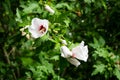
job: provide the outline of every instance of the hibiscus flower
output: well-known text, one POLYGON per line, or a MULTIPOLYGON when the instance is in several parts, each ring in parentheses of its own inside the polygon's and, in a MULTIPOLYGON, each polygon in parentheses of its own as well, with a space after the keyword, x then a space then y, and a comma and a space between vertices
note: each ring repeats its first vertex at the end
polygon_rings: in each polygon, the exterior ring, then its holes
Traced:
POLYGON ((69 62, 77 67, 80 65, 79 59, 80 60, 84 60, 82 61, 86 62, 88 58, 88 47, 86 46, 84 46, 84 41, 81 42, 81 43, 70 51, 66 46, 62 46, 60 50, 61 52, 61 56, 67 59, 69 62))
POLYGON ((28 27, 28 29, 31 34, 33 38, 38 38, 43 36, 47 33, 48 29, 49 21, 45 19, 33 18, 31 24, 32 25, 28 27))

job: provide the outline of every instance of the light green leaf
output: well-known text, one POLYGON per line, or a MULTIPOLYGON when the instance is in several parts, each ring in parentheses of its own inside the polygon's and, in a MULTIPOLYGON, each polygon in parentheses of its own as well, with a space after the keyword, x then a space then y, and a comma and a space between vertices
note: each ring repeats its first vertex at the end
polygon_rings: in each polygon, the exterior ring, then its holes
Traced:
POLYGON ((102 4, 105 9, 107 9, 106 2, 107 1, 101 0, 102 4))
POLYGON ((56 8, 62 8, 66 7, 68 10, 72 10, 72 6, 71 8, 67 3, 60 3, 56 5, 56 8))
POLYGON ((27 5, 21 5, 21 6, 23 9, 24 14, 34 13, 38 12, 36 13, 41 13, 39 5, 37 2, 32 2, 27 5))
POLYGON ((22 21, 19 9, 17 7, 16 12, 16 17, 17 15, 16 20, 17 21, 21 23, 22 23, 22 21))
POLYGON ((120 80, 120 70, 117 68, 115 68, 115 70, 113 72, 116 77, 120 80))
MULTIPOLYGON (((91 3, 91 0, 84 0, 84 2, 89 3, 91 3)), ((93 1, 94 1, 95 0, 93 0, 93 1)))
POLYGON ((107 58, 109 55, 107 50, 105 49, 107 48, 100 48, 96 50, 95 53, 97 53, 100 57, 107 58))
POLYGON ((60 56, 56 55, 54 56, 49 59, 54 60, 56 61, 59 60, 59 57, 60 56))
POLYGON ((101 38, 100 36, 99 41, 100 46, 104 46, 105 45, 105 41, 102 36, 101 38))
POLYGON ((100 65, 96 65, 92 66, 96 69, 92 72, 92 75, 95 75, 99 73, 104 73, 105 69, 105 65, 103 64, 98 64, 100 65))

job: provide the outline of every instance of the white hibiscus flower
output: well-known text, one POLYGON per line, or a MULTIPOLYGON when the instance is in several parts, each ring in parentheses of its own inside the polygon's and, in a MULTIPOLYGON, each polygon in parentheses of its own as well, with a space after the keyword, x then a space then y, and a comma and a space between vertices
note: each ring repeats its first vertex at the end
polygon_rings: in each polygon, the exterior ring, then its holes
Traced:
POLYGON ((86 62, 88 58, 88 47, 86 46, 84 46, 84 41, 81 42, 81 43, 70 51, 66 46, 62 46, 60 50, 61 50, 61 56, 67 59, 69 62, 77 67, 81 64, 80 63, 78 60, 82 60, 86 62))
POLYGON ((28 29, 31 34, 33 38, 38 38, 43 36, 47 33, 48 29, 49 21, 45 19, 33 18, 31 24, 32 25, 28 27, 28 29))

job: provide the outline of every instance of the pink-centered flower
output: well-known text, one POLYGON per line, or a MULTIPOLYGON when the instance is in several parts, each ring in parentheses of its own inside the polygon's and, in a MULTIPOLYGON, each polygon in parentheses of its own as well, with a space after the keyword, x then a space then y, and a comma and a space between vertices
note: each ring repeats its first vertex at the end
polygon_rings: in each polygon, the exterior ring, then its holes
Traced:
POLYGON ((61 50, 61 56, 67 59, 69 62, 77 67, 81 64, 80 63, 78 60, 82 60, 86 62, 88 58, 88 47, 86 46, 84 46, 84 41, 81 42, 81 43, 70 51, 66 46, 62 46, 60 50, 61 50))
POLYGON ((31 24, 32 25, 28 27, 28 29, 31 34, 33 38, 38 38, 43 36, 47 33, 48 29, 49 21, 45 19, 33 18, 31 24))

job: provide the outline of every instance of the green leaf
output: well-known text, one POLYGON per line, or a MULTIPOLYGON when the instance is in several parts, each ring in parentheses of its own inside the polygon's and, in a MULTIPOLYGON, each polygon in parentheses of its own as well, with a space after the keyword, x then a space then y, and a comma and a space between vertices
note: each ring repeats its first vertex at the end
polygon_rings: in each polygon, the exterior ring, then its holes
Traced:
MULTIPOLYGON (((84 0, 84 2, 89 3, 91 3, 92 0, 84 0)), ((93 0, 93 1, 94 1, 95 0, 93 0)))
POLYGON ((107 1, 101 0, 102 4, 105 9, 107 9, 106 2, 107 1))
POLYGON ((67 3, 60 3, 56 5, 56 8, 62 8, 66 7, 68 10, 72 10, 72 6, 71 8, 67 3))
POLYGON ((115 70, 113 72, 116 77, 120 80, 120 70, 117 68, 115 68, 115 70))
POLYGON ((100 46, 104 46, 105 45, 105 41, 102 36, 101 38, 100 36, 99 41, 100 46))
POLYGON ((49 59, 54 60, 56 61, 59 60, 59 57, 60 56, 56 55, 54 56, 49 59))
POLYGON ((16 16, 16 21, 17 21, 21 23, 22 23, 21 15, 19 9, 17 7, 16 11, 16 14, 17 18, 16 16))
POLYGON ((35 13, 41 13, 41 10, 38 3, 36 2, 31 2, 26 5, 25 4, 23 5, 20 6, 24 9, 23 10, 24 14, 35 13))
POLYGON ((99 57, 107 58, 109 55, 108 50, 107 52, 106 48, 100 48, 96 50, 95 53, 99 55, 99 57))
POLYGON ((103 64, 98 64, 100 65, 96 65, 92 66, 96 69, 92 72, 92 76, 97 74, 100 73, 104 73, 105 69, 105 65, 103 64))
POLYGON ((99 44, 97 39, 95 38, 93 38, 94 43, 90 43, 89 45, 96 49, 97 48, 99 47, 99 44))
POLYGON ((67 18, 64 20, 65 25, 68 27, 69 27, 70 20, 71 19, 67 18))
POLYGON ((24 57, 21 58, 22 63, 24 66, 31 65, 33 63, 33 59, 29 57, 30 58, 24 57))

